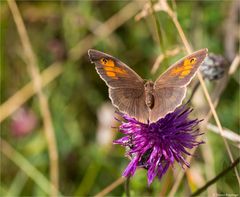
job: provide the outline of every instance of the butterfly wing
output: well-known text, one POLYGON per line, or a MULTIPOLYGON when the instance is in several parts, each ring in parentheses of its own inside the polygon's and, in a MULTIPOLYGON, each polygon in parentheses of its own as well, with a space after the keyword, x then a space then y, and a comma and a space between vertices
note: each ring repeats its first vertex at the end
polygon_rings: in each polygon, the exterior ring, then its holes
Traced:
POLYGON ((154 88, 154 101, 155 103, 153 108, 150 113, 150 122, 154 122, 163 117, 168 113, 174 111, 182 102, 186 94, 187 86, 195 75, 207 55, 207 49, 202 49, 191 54, 183 58, 173 65, 168 69, 155 81, 154 88))
POLYGON ((109 96, 114 106, 118 108, 120 112, 126 113, 132 117, 133 117, 140 121, 147 122, 149 114, 147 107, 145 103, 144 84, 144 80, 125 64, 116 58, 102 52, 96 50, 90 49, 88 52, 91 62, 95 63, 95 67, 97 71, 100 76, 105 82, 109 88, 109 96))

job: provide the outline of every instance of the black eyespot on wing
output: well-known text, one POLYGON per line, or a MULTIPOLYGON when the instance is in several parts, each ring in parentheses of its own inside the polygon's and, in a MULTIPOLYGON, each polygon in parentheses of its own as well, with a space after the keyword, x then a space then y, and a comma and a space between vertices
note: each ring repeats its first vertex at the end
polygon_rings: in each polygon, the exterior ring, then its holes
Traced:
POLYGON ((190 61, 190 63, 192 63, 196 61, 196 58, 192 58, 190 61))
POLYGON ((104 64, 107 64, 108 60, 105 58, 103 58, 101 59, 104 64))
POLYGON ((108 56, 108 55, 102 52, 96 51, 98 50, 90 49, 88 51, 89 58, 91 62, 95 62, 99 60, 104 57, 108 56))

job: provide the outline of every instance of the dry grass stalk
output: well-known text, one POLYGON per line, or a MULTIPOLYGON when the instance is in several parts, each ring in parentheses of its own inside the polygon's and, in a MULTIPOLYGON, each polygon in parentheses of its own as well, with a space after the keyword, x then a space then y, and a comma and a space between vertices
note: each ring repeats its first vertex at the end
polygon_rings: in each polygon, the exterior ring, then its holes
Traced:
POLYGON ((47 142, 50 160, 50 170, 51 186, 50 184, 51 190, 51 196, 58 196, 58 182, 59 176, 58 157, 56 141, 50 112, 48 105, 47 97, 45 95, 42 90, 42 83, 37 63, 37 60, 32 48, 23 20, 16 3, 15 0, 7 0, 8 4, 13 16, 15 22, 17 27, 18 32, 24 51, 26 58, 26 62, 28 62, 28 68, 29 74, 33 81, 34 88, 37 93, 39 99, 39 103, 42 116, 44 125, 44 129, 47 142))
POLYGON ((238 55, 240 54, 236 55, 230 67, 229 71, 229 75, 231 75, 235 73, 238 68, 240 64, 240 55, 238 55))

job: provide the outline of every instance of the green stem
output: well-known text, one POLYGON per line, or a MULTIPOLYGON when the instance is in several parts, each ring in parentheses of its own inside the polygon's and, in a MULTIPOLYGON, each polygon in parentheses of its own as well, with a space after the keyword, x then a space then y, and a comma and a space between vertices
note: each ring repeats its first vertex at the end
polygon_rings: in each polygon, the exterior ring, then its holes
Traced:
POLYGON ((127 177, 127 178, 125 182, 125 189, 126 197, 130 197, 130 177, 127 177))

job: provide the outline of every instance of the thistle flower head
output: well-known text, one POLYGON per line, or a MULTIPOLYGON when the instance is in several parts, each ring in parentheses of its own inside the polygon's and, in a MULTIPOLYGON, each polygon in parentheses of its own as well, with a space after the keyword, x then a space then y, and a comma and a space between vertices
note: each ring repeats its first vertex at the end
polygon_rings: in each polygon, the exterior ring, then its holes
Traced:
POLYGON ((202 143, 195 140, 197 136, 201 135, 196 127, 200 121, 196 119, 190 120, 188 117, 192 110, 188 108, 185 105, 168 114, 163 118, 154 123, 144 124, 124 114, 120 114, 124 119, 119 127, 119 131, 125 135, 121 138, 114 141, 115 144, 119 144, 126 147, 126 154, 131 160, 124 172, 123 171, 123 176, 128 177, 133 176, 137 167, 141 167, 147 169, 148 173, 148 184, 150 185, 156 176, 160 179, 165 174, 169 167, 173 165, 174 161, 177 161, 182 167, 186 166, 189 167, 189 163, 184 159, 184 155, 190 155, 186 149, 190 149, 202 143))

